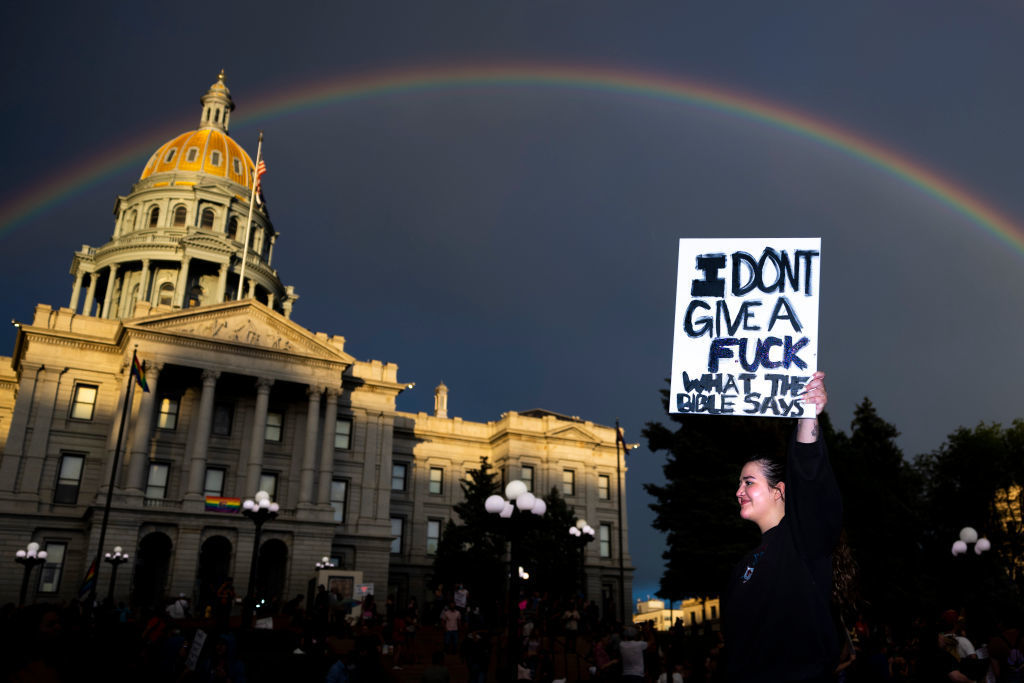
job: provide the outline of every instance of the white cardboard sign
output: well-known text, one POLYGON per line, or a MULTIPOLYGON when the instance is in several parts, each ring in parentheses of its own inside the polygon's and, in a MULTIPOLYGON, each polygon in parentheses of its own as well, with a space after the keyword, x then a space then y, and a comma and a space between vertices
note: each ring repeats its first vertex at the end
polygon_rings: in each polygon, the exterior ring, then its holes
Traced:
POLYGON ((672 367, 669 407, 671 413, 796 417, 814 415, 798 398, 817 367, 818 343, 818 302, 821 256, 821 238, 680 239, 672 367))

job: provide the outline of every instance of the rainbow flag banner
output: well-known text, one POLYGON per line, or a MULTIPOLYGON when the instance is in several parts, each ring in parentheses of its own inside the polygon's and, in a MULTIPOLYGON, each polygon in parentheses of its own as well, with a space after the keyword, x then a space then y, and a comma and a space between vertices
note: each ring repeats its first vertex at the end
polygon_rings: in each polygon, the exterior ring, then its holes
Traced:
POLYGON ((241 498, 231 498, 211 496, 205 496, 205 510, 215 512, 238 513, 241 509, 241 498))

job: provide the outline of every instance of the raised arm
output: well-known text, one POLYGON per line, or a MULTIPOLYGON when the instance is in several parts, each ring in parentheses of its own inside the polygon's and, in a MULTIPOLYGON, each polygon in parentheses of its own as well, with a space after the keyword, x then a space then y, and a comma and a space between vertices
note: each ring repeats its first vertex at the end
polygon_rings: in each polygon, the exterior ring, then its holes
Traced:
POLYGON ((818 371, 814 373, 811 379, 806 385, 803 400, 804 404, 812 404, 815 410, 814 417, 801 418, 798 423, 796 437, 797 441, 801 443, 813 443, 818 440, 820 431, 817 417, 823 410, 827 402, 827 394, 824 383, 825 372, 818 371))

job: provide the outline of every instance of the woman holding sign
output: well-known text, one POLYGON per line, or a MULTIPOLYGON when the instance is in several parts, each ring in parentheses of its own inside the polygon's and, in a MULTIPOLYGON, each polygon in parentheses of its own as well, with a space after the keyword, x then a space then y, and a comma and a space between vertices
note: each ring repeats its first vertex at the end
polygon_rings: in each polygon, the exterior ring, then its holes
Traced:
POLYGON ((826 453, 817 418, 827 403, 823 372, 816 372, 806 386, 803 401, 814 406, 814 417, 800 419, 785 464, 764 457, 749 461, 742 469, 737 495, 741 517, 759 525, 762 535, 760 544, 736 566, 727 589, 723 617, 729 681, 831 681, 839 650, 830 604, 832 589, 832 552, 840 536, 842 500, 826 453))

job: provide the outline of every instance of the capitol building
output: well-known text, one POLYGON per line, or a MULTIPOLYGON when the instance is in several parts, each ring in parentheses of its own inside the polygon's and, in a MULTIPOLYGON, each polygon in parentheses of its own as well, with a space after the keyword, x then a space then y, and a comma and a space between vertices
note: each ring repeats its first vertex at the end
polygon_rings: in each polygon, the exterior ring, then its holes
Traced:
MULTIPOLYGON (((0 550, 9 560, 0 566, 0 603, 18 600, 24 568, 10 559, 32 541, 48 552, 45 562, 31 573, 26 603, 75 599, 96 552, 121 547, 131 558, 116 574, 114 600, 150 607, 182 592, 200 603, 229 575, 242 596, 255 557, 260 595, 285 599, 306 591, 323 556, 373 586, 378 599, 427 596, 439 535, 463 496, 460 484, 484 456, 505 481, 519 478, 540 495, 557 486, 577 516, 587 518, 598 538, 585 547, 586 595, 607 609, 618 610, 619 595, 630 595, 631 564, 623 521, 625 464, 612 427, 543 410, 509 411, 488 422, 471 422, 448 414, 448 387, 437 385, 433 413, 398 411, 395 399, 416 379, 401 377, 396 363, 356 358, 346 352, 344 336, 305 329, 290 319, 299 297, 272 265, 279 234, 262 204, 249 205, 257 175, 253 159, 228 133, 234 102, 222 74, 201 98, 199 126, 158 146, 127 194, 116 198, 111 238, 98 247, 83 245, 72 256, 67 305, 37 304, 32 321, 19 321, 12 356, 0 358, 0 550), (264 525, 259 549, 253 524, 236 506, 262 489, 280 506, 277 518, 264 525), (134 387, 130 375, 134 353, 145 365, 146 392, 134 387), (110 517, 100 549, 101 528, 112 475, 110 517)), ((101 565, 98 595, 105 597, 111 570, 101 565)), ((302 244, 315 236, 286 233, 287 244, 302 244)))

